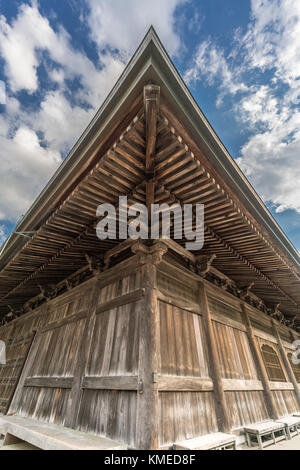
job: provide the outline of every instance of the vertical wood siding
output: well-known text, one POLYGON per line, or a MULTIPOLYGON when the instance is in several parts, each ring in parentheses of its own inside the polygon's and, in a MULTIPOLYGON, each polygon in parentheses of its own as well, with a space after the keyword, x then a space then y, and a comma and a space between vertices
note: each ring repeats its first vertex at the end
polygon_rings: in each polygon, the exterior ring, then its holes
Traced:
POLYGON ((5 326, 0 329, 0 339, 6 343, 6 365, 0 365, 0 413, 5 413, 7 410, 10 403, 18 381, 25 361, 33 339, 34 331, 40 328, 41 324, 45 321, 43 317, 39 315, 40 311, 39 309, 35 315, 31 315, 27 318, 23 318, 14 322, 10 325, 5 326))
MULTIPOLYGON (((81 370, 82 388, 78 400, 79 405, 76 426, 81 431, 109 437, 129 444, 134 447, 136 440, 137 400, 139 391, 132 384, 139 374, 140 321, 144 312, 142 299, 109 308, 106 303, 143 287, 143 269, 139 268, 122 279, 97 281, 98 288, 93 296, 88 282, 47 303, 43 308, 47 314, 41 315, 39 310, 0 329, 0 336, 7 344, 8 361, 6 366, 0 366, 0 412, 5 410, 12 396, 30 346, 34 330, 38 330, 35 349, 36 353, 26 370, 26 380, 17 409, 19 414, 43 421, 64 425, 71 401, 71 389, 80 359, 79 351, 86 351, 86 361, 81 370), (106 378, 114 377, 114 384, 133 375, 129 390, 111 384, 106 378), (89 311, 93 312, 90 323, 86 323, 89 311), (84 331, 89 331, 88 340, 84 337, 84 331), (105 389, 109 386, 116 389, 105 389)), ((209 379, 209 358, 202 318, 197 307, 197 283, 186 279, 175 279, 172 273, 160 272, 158 276, 158 288, 165 294, 164 301, 159 301, 160 329, 157 376, 168 376, 166 383, 179 376, 185 384, 187 379, 209 379), (181 308, 176 306, 176 299, 181 299, 181 308), (168 302, 167 295, 174 300, 168 302)), ((217 431, 217 424, 214 393, 209 387, 204 391, 189 389, 185 391, 179 389, 159 390, 160 446, 169 445, 177 441, 217 431)), ((242 326, 241 314, 237 306, 232 306, 210 297, 209 305, 213 315, 213 331, 216 339, 218 356, 223 379, 234 379, 242 381, 259 380, 246 333, 242 326)), ((268 418, 262 391, 225 391, 232 429, 268 418)), ((285 415, 298 410, 295 394, 292 390, 277 390, 272 392, 280 415, 285 415)), ((268 341, 257 338, 260 346, 268 341)), ((276 350, 281 361, 277 345, 269 342, 276 350)))
POLYGON ((248 339, 246 333, 235 328, 213 321, 213 327, 217 345, 217 349, 221 372, 223 378, 248 380, 253 379, 257 379, 257 374, 248 339))
POLYGON ((225 395, 231 421, 232 428, 237 428, 248 424, 257 422, 262 421, 268 419, 268 415, 264 400, 263 393, 262 391, 236 391, 232 392, 225 392, 225 395))
POLYGON ((272 393, 274 397, 279 416, 286 416, 286 415, 294 413, 294 412, 299 411, 299 407, 297 403, 296 396, 293 390, 275 390, 277 391, 272 391, 272 393))
POLYGON ((195 437, 217 431, 217 425, 213 392, 160 392, 160 446, 174 443, 174 442, 195 437))
POLYGON ((136 419, 137 393, 132 391, 98 390, 86 390, 83 391, 79 414, 78 429, 84 432, 92 433, 97 435, 109 437, 128 444, 134 446, 136 439, 136 419))
POLYGON ((18 412, 21 416, 30 417, 44 422, 48 422, 58 424, 64 424, 66 415, 66 409, 70 390, 57 388, 35 387, 25 387, 22 394, 22 400, 21 400, 18 412))
POLYGON ((160 318, 160 333, 161 355, 161 374, 170 375, 197 377, 209 377, 207 362, 207 350, 203 340, 203 329, 201 316, 189 312, 164 302, 159 302, 160 318))
MULTIPOLYGON (((90 346, 90 352, 85 370, 85 377, 129 376, 138 374, 139 348, 139 315, 141 310, 140 302, 134 302, 105 311, 96 315, 93 333, 90 346)), ((134 445, 136 436, 136 415, 137 391, 109 390, 94 390, 84 389, 81 398, 78 423, 78 429, 87 432, 105 436, 134 445)), ((134 272, 129 276, 111 283, 99 290, 98 306, 108 301, 129 293, 141 287, 141 272, 134 272)))

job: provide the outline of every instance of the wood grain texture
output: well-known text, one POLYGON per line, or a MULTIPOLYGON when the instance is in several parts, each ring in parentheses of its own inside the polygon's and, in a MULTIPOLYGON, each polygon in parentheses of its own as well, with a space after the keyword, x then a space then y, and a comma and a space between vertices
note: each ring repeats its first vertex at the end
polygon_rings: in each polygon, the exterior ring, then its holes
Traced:
POLYGON ((214 398, 213 392, 160 392, 160 445, 172 444, 177 441, 187 439, 217 431, 217 423, 214 398))
POLYGON ((226 404, 229 413, 231 428, 236 428, 244 426, 244 425, 261 421, 268 419, 268 414, 264 399, 263 392, 261 391, 231 391, 233 392, 225 391, 226 404))

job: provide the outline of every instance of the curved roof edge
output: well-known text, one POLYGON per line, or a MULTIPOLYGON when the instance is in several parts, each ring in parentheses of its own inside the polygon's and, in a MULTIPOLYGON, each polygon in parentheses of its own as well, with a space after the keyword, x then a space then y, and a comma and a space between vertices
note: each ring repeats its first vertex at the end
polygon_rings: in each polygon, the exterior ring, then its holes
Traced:
MULTIPOLYGON (((33 230, 40 224, 47 219, 51 212, 51 203, 58 191, 65 187, 82 167, 87 164, 89 156, 87 151, 95 141, 102 138, 108 125, 119 117, 127 103, 142 89, 142 82, 158 77, 167 94, 172 97, 187 119, 192 127, 194 132, 209 150, 217 169, 221 169, 233 190, 242 196, 244 204, 249 210, 258 223, 266 229, 274 241, 290 259, 298 270, 300 270, 300 254, 288 238, 240 169, 206 118, 181 77, 152 26, 151 26, 140 45, 109 94, 88 126, 71 150, 66 158, 24 216, 14 230, 19 232, 33 230)), ((26 241, 22 236, 12 233, 2 247, 0 254, 0 271, 7 263, 22 247, 26 241)))

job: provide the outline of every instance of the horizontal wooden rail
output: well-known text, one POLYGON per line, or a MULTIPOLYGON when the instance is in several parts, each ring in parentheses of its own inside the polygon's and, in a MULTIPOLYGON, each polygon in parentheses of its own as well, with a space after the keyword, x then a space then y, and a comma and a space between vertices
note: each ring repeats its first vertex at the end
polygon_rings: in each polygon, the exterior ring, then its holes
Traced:
POLYGON ((87 314, 87 312, 88 311, 84 310, 58 320, 48 324, 45 328, 41 330, 41 334, 46 332, 54 329, 59 328, 73 322, 86 318, 87 314))
MULTIPOLYGON (((160 375, 155 375, 154 380, 158 386, 158 391, 213 391, 213 381, 209 378, 187 377, 160 375)), ((249 380, 227 379, 222 379, 222 383, 225 391, 248 391, 263 390, 262 383, 258 380, 249 380)))
POLYGON ((122 295, 99 305, 96 310, 96 314, 99 314, 117 307, 125 305, 131 303, 133 303, 141 299, 145 294, 145 289, 138 289, 134 291, 127 294, 122 295))
POLYGON ((138 376, 118 376, 96 377, 91 376, 89 377, 84 377, 82 387, 83 389, 102 390, 135 390, 135 391, 139 389, 138 382, 138 376))
POLYGON ((179 308, 187 311, 191 313, 200 314, 200 308, 198 304, 192 301, 184 299, 181 298, 171 294, 172 293, 163 293, 162 290, 158 290, 158 294, 157 295, 159 300, 179 308))
POLYGON ((222 379, 222 380, 224 391, 261 391, 263 390, 263 386, 260 380, 252 380, 230 379, 222 379))
POLYGON ((73 379, 73 377, 28 377, 25 381, 24 387, 31 387, 52 388, 62 388, 67 389, 72 387, 73 379))
POLYGON ((161 391, 213 391, 213 381, 209 378, 184 377, 174 376, 157 376, 154 380, 158 385, 158 390, 161 391))
POLYGON ((279 390, 294 390, 294 387, 292 383, 290 382, 280 382, 270 381, 270 388, 272 391, 279 390))

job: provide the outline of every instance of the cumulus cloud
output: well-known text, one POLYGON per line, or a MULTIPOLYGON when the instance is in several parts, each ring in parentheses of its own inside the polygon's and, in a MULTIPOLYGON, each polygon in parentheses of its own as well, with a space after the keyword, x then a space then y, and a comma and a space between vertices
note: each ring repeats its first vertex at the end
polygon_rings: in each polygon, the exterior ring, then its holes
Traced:
POLYGON ((103 100, 111 84, 110 80, 116 78, 121 72, 124 65, 122 61, 114 55, 104 55, 99 58, 99 68, 83 53, 72 48, 69 34, 61 25, 57 32, 51 27, 48 19, 41 15, 36 4, 29 5, 22 4, 16 17, 10 26, 4 16, 0 16, 0 52, 5 62, 5 70, 12 92, 25 90, 31 93, 36 91, 39 87, 38 74, 38 68, 44 62, 40 52, 46 52, 55 65, 48 67, 49 78, 59 84, 63 84, 66 79, 72 79, 76 77, 80 79, 82 87, 77 97, 87 104, 94 106, 103 100))
MULTIPOLYGON (((53 26, 50 19, 41 14, 37 0, 21 4, 15 17, 9 20, 4 16, 0 15, 0 53, 4 66, 7 89, 5 112, 0 115, 0 148, 1 174, 0 197, 0 220, 17 220, 21 214, 25 212, 87 125, 124 68, 126 61, 144 35, 150 24, 154 24, 171 53, 177 52, 180 46, 180 41, 174 27, 174 13, 177 6, 189 0, 170 0, 162 2, 155 0, 140 7, 140 2, 133 0, 98 1, 86 0, 81 9, 80 18, 84 23, 91 40, 98 48, 98 60, 94 62, 88 58, 83 50, 75 49, 72 45, 72 38, 62 25, 53 26), (19 92, 34 95, 35 105, 32 111, 23 107, 19 92), (47 72, 48 83, 41 82, 41 67, 47 72), (77 85, 70 89, 71 80, 76 81, 77 85)), ((6 234, 1 224, 0 241, 6 234)), ((70 2, 72 7, 78 8, 77 3, 70 2)))
POLYGON ((0 225, 0 247, 3 244, 6 238, 6 227, 4 225, 0 225))
POLYGON ((217 84, 222 91, 221 97, 226 93, 230 93, 234 95, 240 91, 246 91, 247 87, 240 79, 240 74, 237 68, 235 68, 234 73, 230 68, 229 63, 225 56, 224 52, 221 48, 217 48, 215 44, 210 40, 206 40, 199 45, 193 60, 192 64, 184 74, 184 78, 189 85, 196 81, 204 78, 210 86, 217 84))
POLYGON ((0 135, 1 163, 0 215, 0 220, 16 220, 21 214, 26 212, 35 197, 36 197, 51 175, 61 162, 61 157, 59 153, 50 149, 46 149, 41 146, 38 138, 35 132, 27 127, 19 127, 13 137, 8 139, 6 135, 0 135))
POLYGON ((219 89, 218 106, 225 94, 235 98, 232 105, 237 121, 243 123, 250 132, 250 137, 242 147, 237 162, 265 201, 273 203, 276 207, 277 213, 292 208, 300 213, 300 167, 299 163, 300 147, 300 114, 299 107, 300 85, 300 3, 292 0, 251 0, 251 18, 246 33, 236 32, 231 51, 226 51, 211 41, 206 41, 200 44, 192 63, 185 76, 188 81, 203 79, 210 85, 217 85, 219 89))
POLYGON ((140 0, 103 0, 88 0, 90 11, 88 18, 88 22, 90 26, 92 39, 96 42, 100 51, 108 47, 112 50, 117 50, 126 57, 135 51, 137 43, 141 41, 146 31, 152 24, 156 29, 160 37, 170 54, 174 54, 178 52, 180 45, 180 41, 179 37, 174 30, 174 14, 176 9, 180 4, 187 3, 188 0, 153 0, 150 2, 143 2, 142 9, 140 0))

